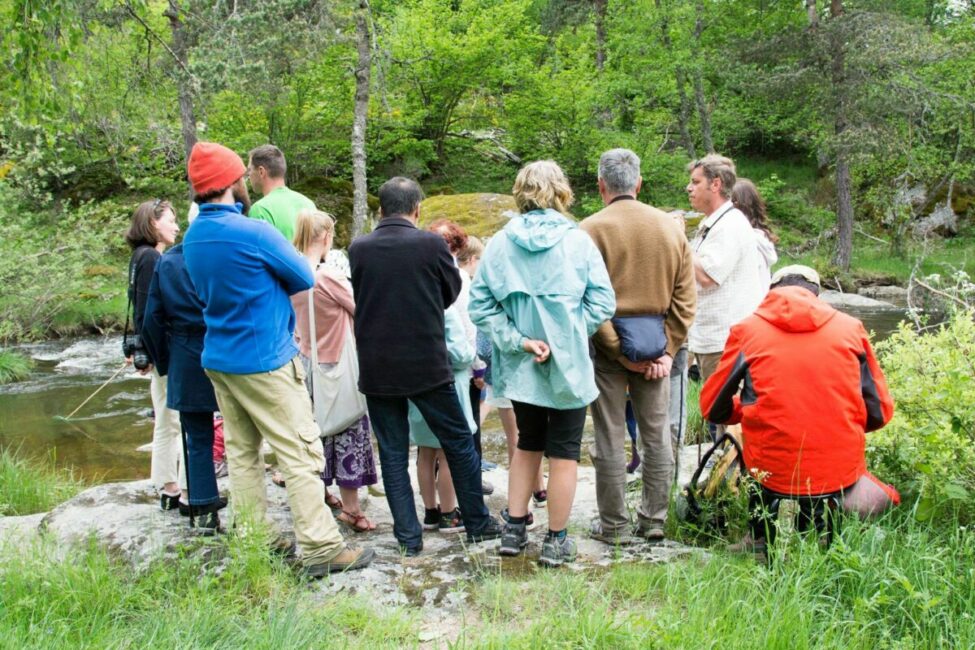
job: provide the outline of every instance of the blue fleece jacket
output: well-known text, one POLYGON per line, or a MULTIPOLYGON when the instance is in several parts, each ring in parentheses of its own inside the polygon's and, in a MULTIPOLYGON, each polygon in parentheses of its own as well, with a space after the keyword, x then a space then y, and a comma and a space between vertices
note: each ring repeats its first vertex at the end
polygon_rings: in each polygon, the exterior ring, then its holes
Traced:
POLYGON ((246 218, 241 213, 241 205, 204 204, 183 241, 185 263, 191 279, 203 303, 206 328, 202 365, 207 369, 232 374, 250 374, 275 370, 295 356, 298 350, 293 337, 295 318, 289 296, 312 287, 314 280, 309 264, 274 227, 265 222, 246 218))

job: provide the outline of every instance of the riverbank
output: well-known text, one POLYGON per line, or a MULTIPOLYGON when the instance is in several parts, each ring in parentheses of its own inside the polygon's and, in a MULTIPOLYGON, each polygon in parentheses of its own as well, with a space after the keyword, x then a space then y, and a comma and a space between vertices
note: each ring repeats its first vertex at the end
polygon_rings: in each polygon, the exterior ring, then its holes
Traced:
MULTIPOLYGON (((533 563, 503 561, 485 544, 469 548, 435 535, 431 548, 417 559, 402 559, 382 548, 375 568, 306 584, 266 551, 267 535, 258 527, 245 536, 234 533, 208 539, 192 538, 150 557, 135 570, 126 555, 92 539, 66 546, 54 530, 10 539, 0 545, 0 641, 4 647, 59 648, 145 647, 318 647, 327 641, 330 647, 529 648, 544 646, 636 648, 757 647, 824 648, 970 647, 975 641, 975 582, 971 578, 975 549, 971 532, 944 520, 936 527, 915 521, 909 505, 872 525, 846 521, 833 547, 823 552, 815 542, 786 537, 783 554, 770 570, 714 547, 680 554, 666 562, 605 548, 605 561, 596 565, 586 562, 560 571, 539 571, 533 563), (383 597, 373 582, 385 571, 393 572, 388 580, 405 595, 399 600, 383 597), (442 562, 444 548, 450 547, 458 561, 442 562)), ((146 503, 164 523, 182 528, 186 521, 146 503)), ((679 539, 688 532, 677 526, 673 534, 679 539)))

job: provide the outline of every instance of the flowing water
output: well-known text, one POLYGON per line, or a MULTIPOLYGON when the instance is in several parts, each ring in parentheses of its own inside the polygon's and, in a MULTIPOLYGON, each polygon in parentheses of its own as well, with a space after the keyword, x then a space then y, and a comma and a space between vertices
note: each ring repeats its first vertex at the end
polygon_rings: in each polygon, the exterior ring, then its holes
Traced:
MULTIPOLYGON (((95 482, 149 477, 150 454, 138 449, 152 440, 151 405, 148 380, 129 367, 95 397, 69 422, 54 417, 67 415, 117 370, 122 362, 120 336, 60 341, 21 346, 16 350, 35 359, 35 369, 26 381, 0 386, 0 448, 17 448, 30 457, 41 458, 53 456, 58 466, 72 467, 85 479, 95 482)), ((886 337, 906 315, 902 309, 867 310, 850 307, 849 312, 861 319, 877 340, 886 337)), ((504 458, 503 434, 492 432, 485 435, 489 455, 497 462, 504 458)), ((488 420, 485 429, 500 429, 499 422, 488 420)))
POLYGON ((149 473, 150 454, 138 451, 139 447, 151 441, 152 428, 149 380, 128 368, 94 398, 69 422, 54 417, 67 415, 117 370, 122 363, 121 336, 60 341, 21 346, 16 350, 35 359, 35 369, 26 381, 0 386, 0 448, 20 449, 28 457, 54 457, 57 465, 72 467, 85 479, 95 482, 122 479, 146 478, 149 473))

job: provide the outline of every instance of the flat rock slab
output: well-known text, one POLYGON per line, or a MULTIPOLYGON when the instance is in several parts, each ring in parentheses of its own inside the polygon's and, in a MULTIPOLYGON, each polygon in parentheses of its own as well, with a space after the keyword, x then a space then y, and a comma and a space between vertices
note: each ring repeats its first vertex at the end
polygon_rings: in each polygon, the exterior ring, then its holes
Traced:
MULTIPOLYGON (((370 533, 355 533, 343 526, 343 534, 348 540, 377 549, 377 559, 368 569, 332 576, 315 586, 315 592, 323 599, 339 593, 366 594, 373 603, 385 605, 405 605, 454 609, 465 607, 467 585, 489 575, 523 576, 539 570, 536 562, 547 525, 546 509, 534 507, 535 522, 525 554, 517 558, 502 558, 497 554, 498 541, 469 545, 463 534, 425 533, 424 550, 417 558, 402 558, 392 531, 392 518, 385 498, 368 496, 366 490, 359 491, 364 510, 378 528, 370 533)), ((159 557, 175 553, 195 538, 186 518, 173 511, 161 512, 155 490, 148 480, 100 485, 85 491, 45 515, 0 518, 0 538, 12 538, 41 528, 65 543, 80 544, 91 538, 138 568, 159 557)), ((570 571, 605 570, 615 562, 666 562, 700 551, 668 541, 658 545, 641 544, 616 548, 590 539, 585 535, 596 512, 594 468, 580 465, 577 492, 569 527, 579 546, 579 560, 565 568, 570 571)), ((268 517, 285 532, 293 529, 286 490, 272 484, 267 473, 268 517)), ((486 499, 491 512, 497 514, 506 504, 507 471, 500 467, 482 475, 495 486, 495 493, 486 499)), ((696 464, 697 448, 687 448, 682 456, 682 477, 696 464)), ((638 499, 638 489, 627 493, 632 502, 638 499)), ((231 515, 230 508, 221 514, 225 524, 231 515)), ((222 492, 228 489, 227 479, 219 480, 222 492)), ((423 504, 417 496, 418 510, 423 504)))

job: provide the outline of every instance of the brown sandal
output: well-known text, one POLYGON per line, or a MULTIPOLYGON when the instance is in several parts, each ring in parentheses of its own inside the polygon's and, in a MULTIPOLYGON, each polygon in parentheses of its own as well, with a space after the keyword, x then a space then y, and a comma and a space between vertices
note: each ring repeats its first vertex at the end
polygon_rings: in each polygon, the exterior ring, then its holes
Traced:
POLYGON ((286 487, 286 483, 284 478, 282 474, 279 470, 275 470, 271 476, 271 480, 273 484, 277 486, 282 488, 286 487))
POLYGON ((327 506, 331 509, 337 511, 344 511, 344 505, 341 499, 331 494, 326 490, 324 499, 327 506))
POLYGON ((355 532, 369 532, 375 530, 376 525, 367 518, 362 512, 354 513, 342 510, 336 518, 340 521, 349 526, 355 532))

